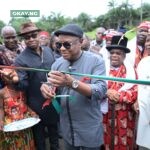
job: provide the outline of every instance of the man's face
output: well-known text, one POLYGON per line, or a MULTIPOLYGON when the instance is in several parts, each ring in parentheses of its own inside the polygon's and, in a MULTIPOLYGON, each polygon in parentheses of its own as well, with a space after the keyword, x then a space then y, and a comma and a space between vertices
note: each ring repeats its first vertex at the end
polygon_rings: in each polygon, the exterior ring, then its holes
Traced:
POLYGON ((57 51, 59 51, 56 46, 56 42, 59 42, 59 38, 57 36, 53 36, 55 37, 51 37, 53 38, 50 45, 51 45, 52 50, 57 51))
POLYGON ((15 31, 9 30, 8 31, 4 33, 3 37, 4 39, 4 43, 7 48, 11 50, 15 49, 17 46, 17 40, 16 33, 13 32, 15 31))
POLYGON ((116 67, 120 67, 122 65, 125 58, 125 54, 123 50, 117 49, 112 49, 110 52, 110 60, 111 66, 116 67))
POLYGON ((148 33, 148 28, 146 28, 142 27, 144 28, 139 28, 137 32, 137 44, 141 46, 144 46, 146 39, 146 37, 148 33))
POLYGON ((38 32, 33 32, 23 35, 23 38, 25 42, 26 46, 32 49, 36 49, 40 46, 39 45, 38 32))
POLYGON ((40 45, 47 46, 49 45, 50 38, 48 36, 44 35, 39 35, 38 38, 39 36, 40 45))
POLYGON ((106 46, 111 45, 112 37, 107 37, 106 40, 106 45, 108 45, 106 46))
POLYGON ((105 31, 103 28, 98 28, 96 32, 96 41, 97 41, 101 42, 103 39, 103 35, 105 31))
POLYGON ((71 61, 76 60, 79 56, 81 52, 81 50, 82 40, 79 38, 74 36, 66 35, 59 35, 58 39, 59 39, 57 43, 56 41, 56 46, 58 50, 59 48, 61 55, 62 55, 64 59, 71 61))
POLYGON ((150 56, 150 34, 148 34, 146 40, 145 44, 145 48, 149 56, 150 56))
POLYGON ((83 40, 82 45, 82 49, 84 50, 88 50, 90 46, 90 40, 89 39, 85 37, 83 40))

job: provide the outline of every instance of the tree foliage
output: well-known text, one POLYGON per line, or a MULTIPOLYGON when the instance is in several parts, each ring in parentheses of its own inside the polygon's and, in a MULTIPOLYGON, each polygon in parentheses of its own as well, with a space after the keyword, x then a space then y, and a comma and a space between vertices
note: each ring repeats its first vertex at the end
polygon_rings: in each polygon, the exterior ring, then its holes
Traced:
MULTIPOLYGON (((35 22, 38 27, 43 30, 45 30, 51 33, 64 25, 68 23, 76 23, 80 25, 83 29, 86 32, 91 31, 98 27, 102 26, 106 28, 112 28, 116 29, 121 25, 125 25, 123 26, 130 27, 137 26, 140 22, 141 14, 143 20, 150 20, 150 4, 146 3, 143 4, 141 8, 134 9, 132 5, 130 5, 128 0, 127 0, 123 2, 119 5, 116 3, 116 0, 110 0, 108 3, 109 11, 105 14, 99 16, 95 18, 94 18, 87 14, 82 12, 78 16, 74 18, 66 17, 60 13, 51 12, 49 16, 47 17, 43 16, 36 22, 35 22)), ((27 17, 23 17, 25 18, 12 18, 9 23, 11 25, 14 27, 15 27, 16 31, 19 32, 20 25, 25 22, 29 21, 31 20, 27 17)), ((0 20, 0 29, 5 25, 2 20, 1 22, 0 20)))
MULTIPOLYGON (((5 24, 1 19, 0 22, 0 30, 1 32, 1 30, 5 25, 5 24)), ((0 35, 0 43, 2 43, 2 39, 0 35)), ((0 34, 1 34, 2 33, 0 33, 0 34)))
POLYGON ((20 25, 26 22, 31 21, 28 17, 23 17, 21 18, 13 18, 9 21, 9 25, 13 26, 16 30, 17 33, 21 32, 20 31, 20 25))

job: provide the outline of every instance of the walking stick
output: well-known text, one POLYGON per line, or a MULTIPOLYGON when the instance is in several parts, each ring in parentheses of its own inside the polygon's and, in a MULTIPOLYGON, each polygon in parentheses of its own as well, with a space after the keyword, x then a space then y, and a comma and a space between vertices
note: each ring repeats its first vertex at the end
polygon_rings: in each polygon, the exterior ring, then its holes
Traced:
MULTIPOLYGON (((115 102, 112 102, 111 105, 112 110, 111 121, 111 145, 110 146, 111 150, 114 150, 115 142, 115 106, 116 106, 115 102)), ((116 82, 114 82, 111 87, 110 89, 115 89, 115 87, 116 87, 118 83, 116 82)), ((122 65, 119 70, 116 76, 117 77, 121 76, 120 75, 120 73, 123 67, 123 65, 122 65)))
POLYGON ((111 106, 112 110, 111 121, 111 148, 110 146, 111 150, 114 150, 115 140, 115 103, 112 103, 111 106))

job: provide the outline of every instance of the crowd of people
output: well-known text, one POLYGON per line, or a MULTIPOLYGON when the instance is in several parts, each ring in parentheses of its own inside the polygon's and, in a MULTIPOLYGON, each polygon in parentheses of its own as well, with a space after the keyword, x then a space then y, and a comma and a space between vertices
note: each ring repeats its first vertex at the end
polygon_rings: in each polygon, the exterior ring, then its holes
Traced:
POLYGON ((137 79, 150 81, 150 74, 148 68, 150 61, 150 21, 143 21, 137 28, 136 37, 130 40, 125 36, 126 30, 123 26, 117 30, 111 29, 106 30, 104 27, 98 27, 96 31, 95 39, 91 40, 77 24, 67 24, 52 33, 51 34, 38 28, 33 22, 26 22, 21 25, 19 34, 17 34, 15 29, 9 25, 3 27, 1 31, 1 35, 3 43, 0 47, 0 140, 0 150, 150 150, 150 144, 149 140, 150 134, 150 101, 149 103, 150 90, 149 85, 143 85, 135 83, 130 83, 122 81, 115 81, 111 78, 123 78, 136 81, 137 79), (26 118, 36 118, 38 121, 27 127, 13 131, 5 131, 5 126, 25 119, 26 118), (59 144, 59 138, 63 138, 63 149, 59 144), (107 80, 100 79, 104 76, 111 77, 107 80), (58 114, 58 105, 62 109, 58 114), (47 137, 49 142, 48 147, 46 144, 47 137))

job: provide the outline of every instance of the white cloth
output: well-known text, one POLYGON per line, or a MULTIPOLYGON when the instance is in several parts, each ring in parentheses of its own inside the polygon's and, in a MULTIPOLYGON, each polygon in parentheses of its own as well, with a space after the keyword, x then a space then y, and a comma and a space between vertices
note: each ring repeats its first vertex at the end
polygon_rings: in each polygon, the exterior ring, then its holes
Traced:
POLYGON ((135 36, 132 40, 128 41, 127 46, 130 50, 130 53, 127 53, 126 56, 125 62, 127 62, 131 64, 133 67, 135 63, 136 53, 136 46, 137 46, 136 42, 137 38, 135 36))
POLYGON ((100 107, 100 111, 104 114, 106 114, 108 111, 108 99, 106 97, 106 99, 102 101, 100 107))
MULTIPOLYGON (((135 71, 133 67, 132 67, 130 63, 126 62, 124 62, 124 63, 126 70, 126 78, 129 79, 136 79, 135 71)), ((135 85, 131 83, 126 83, 118 90, 121 91, 125 91, 130 89, 135 85)), ((106 66, 106 75, 109 76, 110 65, 109 61, 107 61, 106 66)))
MULTIPOLYGON (((150 149, 150 85, 138 85, 138 94, 139 112, 138 128, 137 131, 137 138, 136 143, 139 145, 150 149)), ((143 58, 140 62, 137 68, 137 72, 139 77, 139 79, 144 80, 149 80, 150 82, 150 68, 149 70, 150 62, 150 56, 143 58)))
MULTIPOLYGON (((126 78, 129 79, 134 79, 135 81, 136 77, 135 71, 133 67, 134 66, 132 66, 127 62, 125 60, 124 64, 126 68, 126 78)), ((135 85, 131 83, 126 83, 118 90, 121 91, 125 91, 130 89, 135 85)))
MULTIPOLYGON (((127 70, 126 74, 126 78, 131 79, 136 79, 135 70, 134 69, 129 63, 125 62, 124 64, 126 68, 126 72, 127 70)), ((100 107, 102 108, 100 108, 102 113, 105 114, 108 112, 108 99, 106 99, 102 101, 100 107)), ((125 91, 133 87, 135 85, 130 83, 126 83, 119 89, 119 93, 121 91, 125 91)), ((107 59, 106 64, 106 75, 109 76, 110 65, 110 61, 111 60, 107 59)))
POLYGON ((105 62, 109 60, 110 55, 107 49, 106 50, 106 46, 107 45, 103 46, 99 52, 103 57, 103 58, 105 61, 105 62))

